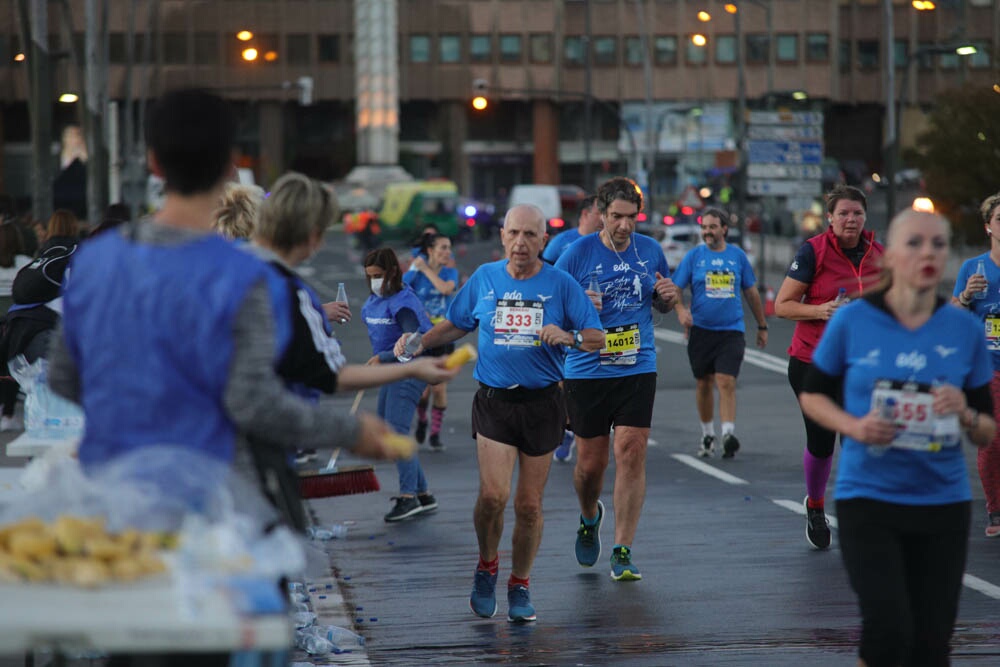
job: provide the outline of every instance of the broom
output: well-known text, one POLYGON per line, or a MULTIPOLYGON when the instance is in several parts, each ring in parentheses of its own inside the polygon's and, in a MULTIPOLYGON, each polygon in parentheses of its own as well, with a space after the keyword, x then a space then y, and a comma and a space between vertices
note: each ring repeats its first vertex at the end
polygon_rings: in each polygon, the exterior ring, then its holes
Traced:
MULTIPOLYGON (((322 469, 299 471, 299 489, 302 499, 313 499, 376 492, 381 488, 372 465, 362 465, 343 467, 336 466, 336 461, 340 451, 339 447, 332 454, 326 466, 322 469)), ((364 389, 357 392, 349 414, 354 416, 364 395, 364 389)))

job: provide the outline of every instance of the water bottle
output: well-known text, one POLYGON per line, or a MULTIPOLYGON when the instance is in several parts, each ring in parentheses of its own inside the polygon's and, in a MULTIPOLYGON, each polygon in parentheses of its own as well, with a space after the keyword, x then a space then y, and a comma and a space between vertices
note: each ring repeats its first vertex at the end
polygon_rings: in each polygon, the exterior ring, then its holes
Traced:
MULTIPOLYGON (((335 301, 344 303, 346 305, 348 304, 348 300, 344 283, 338 283, 337 293, 335 301)), ((347 320, 344 318, 340 318, 339 321, 341 324, 345 324, 347 320)))
POLYGON ((845 287, 839 288, 837 296, 834 302, 835 304, 839 305, 843 303, 847 300, 847 292, 845 287))
POLYGON ((342 651, 365 647, 365 638, 349 629, 333 625, 325 626, 317 627, 315 631, 318 635, 322 636, 332 643, 336 650, 342 651))
POLYGON ((887 397, 882 402, 879 411, 879 417, 888 421, 895 422, 895 412, 896 400, 891 397, 887 397))
POLYGON ((588 290, 600 294, 601 290, 599 281, 598 277, 596 273, 592 272, 590 275, 590 279, 588 287, 588 290))
POLYGON ((334 650, 333 644, 326 638, 311 632, 297 632, 296 643, 297 647, 311 655, 326 655, 330 653, 334 650))
POLYGON ((314 612, 294 612, 292 615, 292 619, 297 629, 303 629, 315 624, 317 616, 314 612))
POLYGON ((397 361, 404 363, 411 361, 420 347, 422 340, 422 334, 418 333, 411 333, 404 346, 403 354, 397 356, 397 361))
MULTIPOLYGON (((935 414, 934 434, 938 439, 942 447, 949 447, 958 445, 961 440, 961 428, 958 413, 940 416, 935 414)), ((944 385, 944 378, 939 377, 934 380, 932 384, 933 388, 936 389, 944 385)))
MULTIPOLYGON (((979 259, 977 263, 976 274, 981 275, 985 277, 986 275, 985 261, 983 259, 979 259)), ((987 297, 988 291, 988 287, 980 291, 973 293, 973 299, 983 299, 987 297)))
POLYGON ((315 540, 328 541, 332 539, 346 537, 347 531, 347 527, 342 524, 337 524, 326 527, 318 526, 310 526, 307 532, 309 537, 315 540))

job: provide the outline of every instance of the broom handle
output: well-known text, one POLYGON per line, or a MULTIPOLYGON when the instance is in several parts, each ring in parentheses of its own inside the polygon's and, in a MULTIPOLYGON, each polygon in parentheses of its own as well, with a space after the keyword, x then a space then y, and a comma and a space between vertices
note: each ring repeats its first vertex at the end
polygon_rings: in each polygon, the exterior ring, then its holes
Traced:
POLYGON ((357 391, 356 395, 348 415, 355 415, 360 405, 360 403, 363 398, 365 391, 366 390, 362 389, 357 391))

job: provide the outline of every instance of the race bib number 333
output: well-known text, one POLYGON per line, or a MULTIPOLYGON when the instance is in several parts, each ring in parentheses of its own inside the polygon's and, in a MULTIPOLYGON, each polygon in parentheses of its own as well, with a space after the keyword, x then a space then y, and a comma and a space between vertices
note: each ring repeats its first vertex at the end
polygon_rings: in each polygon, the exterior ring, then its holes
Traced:
POLYGON ((540 334, 543 324, 543 303, 538 301, 498 299, 494 323, 494 343, 498 345, 531 347, 541 345, 540 334))

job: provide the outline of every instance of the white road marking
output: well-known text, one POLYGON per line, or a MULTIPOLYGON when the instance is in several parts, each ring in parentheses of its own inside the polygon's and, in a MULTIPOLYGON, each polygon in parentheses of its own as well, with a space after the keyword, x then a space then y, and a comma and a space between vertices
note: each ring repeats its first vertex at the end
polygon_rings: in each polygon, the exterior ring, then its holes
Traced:
POLYGON ((1000 600, 1000 587, 990 583, 973 575, 966 573, 963 577, 963 583, 966 587, 979 592, 991 598, 1000 600))
POLYGON ((672 454, 671 456, 678 461, 718 479, 726 483, 736 485, 742 485, 749 484, 749 482, 728 473, 724 472, 713 466, 707 464, 698 459, 686 454, 672 454))
MULTIPOLYGON (((777 505, 805 517, 805 508, 803 502, 796 502, 788 500, 772 499, 772 502, 777 505)), ((838 523, 836 517, 827 514, 827 520, 832 528, 838 528, 838 523)))

